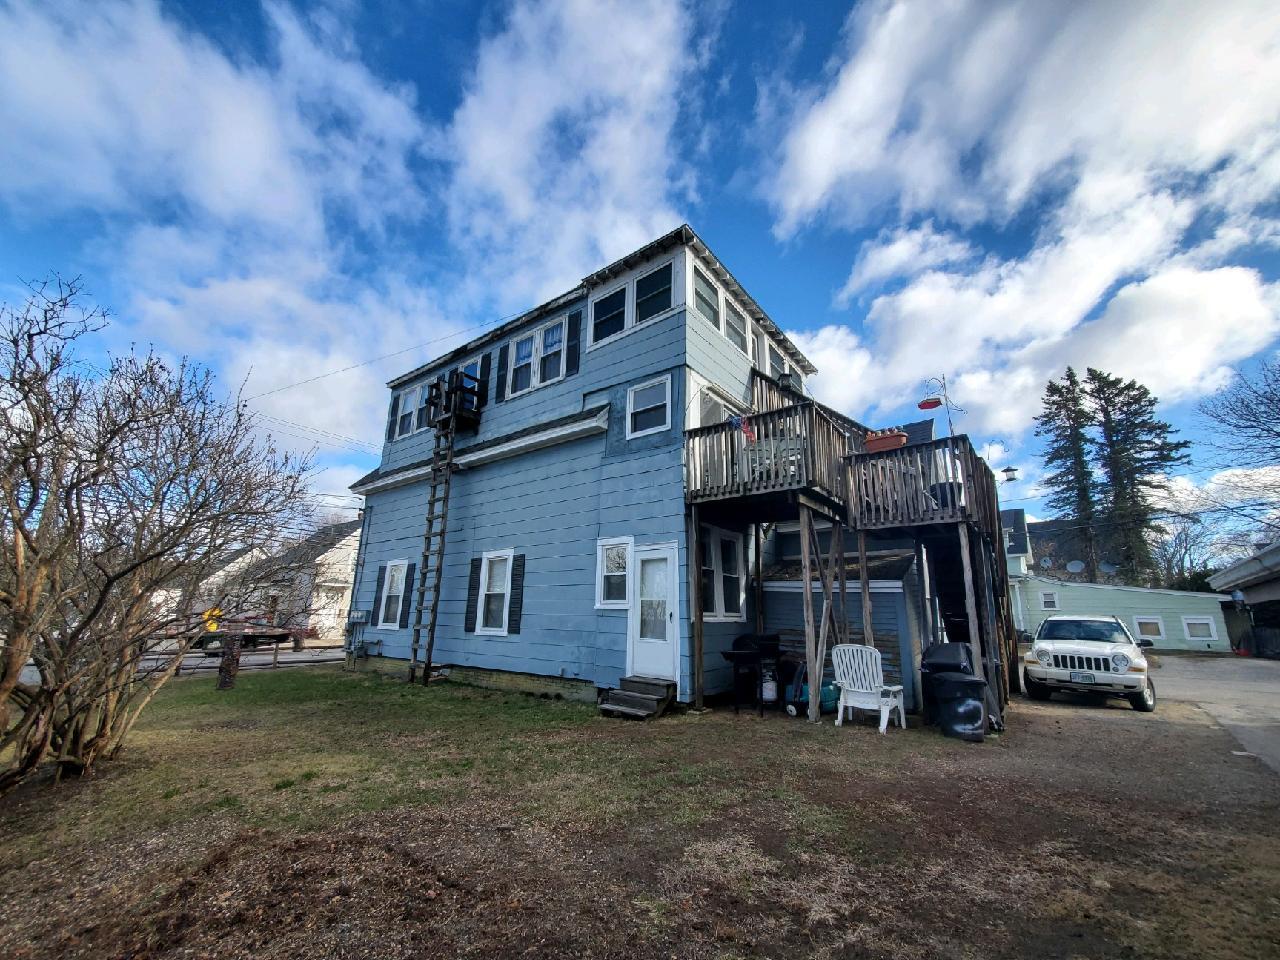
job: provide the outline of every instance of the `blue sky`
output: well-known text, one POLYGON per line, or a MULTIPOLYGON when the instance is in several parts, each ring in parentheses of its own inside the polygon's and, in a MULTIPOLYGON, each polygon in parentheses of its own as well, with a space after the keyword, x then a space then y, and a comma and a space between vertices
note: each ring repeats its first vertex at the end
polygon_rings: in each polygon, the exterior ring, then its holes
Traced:
MULTIPOLYGON (((317 490, 335 493, 374 463, 389 379, 500 319, 572 286, 582 275, 687 220, 820 367, 816 395, 875 426, 913 418, 922 380, 946 373, 967 413, 957 421, 995 461, 1023 468, 1005 499, 1036 509, 1037 447, 1029 429, 1045 379, 1073 362, 1143 379, 1164 399, 1164 415, 1196 438, 1195 403, 1229 381, 1229 369, 1273 350, 1280 331, 1280 15, 1274 3, 1005 3, 992 0, 802 5, 664 0, 462 3, 32 3, 0 1, 0 290, 13 301, 21 278, 79 274, 116 319, 101 347, 144 343, 201 359, 250 397, 286 445, 318 448, 317 490)), ((1178 488, 1190 497, 1216 477, 1200 453, 1178 488)))

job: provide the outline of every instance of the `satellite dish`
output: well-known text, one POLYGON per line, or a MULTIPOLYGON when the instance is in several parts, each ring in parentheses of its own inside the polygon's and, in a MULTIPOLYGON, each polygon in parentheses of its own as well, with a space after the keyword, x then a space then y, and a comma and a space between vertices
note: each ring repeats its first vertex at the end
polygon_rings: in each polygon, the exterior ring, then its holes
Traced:
POLYGON ((1039 566, 1043 569, 1050 569, 1052 566, 1052 560, 1048 557, 1043 557, 1039 562, 1039 566))
POLYGON ((1085 564, 1079 560, 1072 560, 1067 563, 1066 568, 1067 571, 1073 574, 1077 574, 1082 573, 1085 569, 1085 564))
POLYGON ((1108 561, 1104 561, 1099 564, 1099 569, 1102 573, 1110 575, 1115 574, 1118 570, 1117 565, 1108 561))

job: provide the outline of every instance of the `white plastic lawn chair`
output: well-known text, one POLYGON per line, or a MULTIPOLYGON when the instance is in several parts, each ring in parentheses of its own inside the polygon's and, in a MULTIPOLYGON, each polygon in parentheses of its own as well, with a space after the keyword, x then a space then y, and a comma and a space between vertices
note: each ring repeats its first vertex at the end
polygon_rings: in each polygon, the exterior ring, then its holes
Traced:
POLYGON ((905 728, 903 685, 885 685, 880 652, 872 646, 841 644, 831 649, 836 684, 841 688, 835 725, 841 726, 847 709, 880 710, 880 733, 885 734, 892 709, 896 709, 900 727, 905 728))

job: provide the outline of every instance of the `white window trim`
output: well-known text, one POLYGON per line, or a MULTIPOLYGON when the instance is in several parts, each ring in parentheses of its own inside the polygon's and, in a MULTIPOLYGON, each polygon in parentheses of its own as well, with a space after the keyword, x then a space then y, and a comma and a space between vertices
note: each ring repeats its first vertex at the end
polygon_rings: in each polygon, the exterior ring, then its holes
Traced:
POLYGON ((596 567, 596 609, 630 609, 633 594, 634 566, 634 538, 630 536, 597 539, 596 567), (604 558, 606 548, 613 546, 625 546, 627 550, 626 573, 626 596, 622 601, 604 599, 604 573, 605 569, 604 558))
POLYGON ((1049 610, 1060 611, 1059 595, 1057 591, 1039 591, 1039 597, 1042 610, 1049 610), (1047 602, 1048 598, 1052 598, 1052 604, 1047 602))
POLYGON ((628 387, 626 411, 626 439, 629 440, 670 430, 672 421, 672 399, 671 376, 668 374, 628 387), (660 383, 665 384, 665 420, 662 425, 645 429, 634 433, 631 426, 634 409, 633 402, 635 394, 639 391, 660 383))
POLYGON ((677 255, 651 266, 640 273, 620 283, 614 284, 589 298, 586 313, 586 333, 584 351, 588 352, 615 342, 636 330, 646 328, 674 313, 686 305, 676 297, 681 284, 680 271, 676 265, 677 255), (636 323, 636 284, 640 280, 669 265, 672 269, 671 306, 640 323, 636 323), (594 309, 596 302, 616 293, 620 290, 626 290, 624 301, 624 321, 622 330, 599 341, 594 341, 594 309))
POLYGON ((480 574, 480 587, 477 595, 476 626, 476 633, 482 635, 508 637, 512 574, 514 557, 514 547, 501 550, 483 552, 480 574), (503 615, 503 620, 501 628, 487 627, 483 626, 485 601, 490 560, 502 558, 507 559, 503 615))
POLYGON ((427 427, 417 428, 417 418, 421 398, 428 385, 425 382, 395 391, 393 396, 396 400, 396 417, 391 443, 427 429, 427 427), (409 431, 400 432, 400 420, 404 413, 404 405, 406 398, 411 398, 412 414, 409 431))
POLYGON ((721 291, 721 312, 722 320, 721 331, 725 338, 734 348, 740 350, 749 360, 752 352, 752 343, 753 325, 749 313, 734 299, 725 291, 721 291), (728 311, 730 304, 743 320, 746 339, 745 347, 741 348, 728 337, 728 311))
POLYGON ((568 339, 567 314, 548 323, 513 337, 509 342, 506 399, 522 396, 539 388, 559 382, 566 377, 568 339), (563 328, 560 351, 561 355, 561 368, 559 376, 545 381, 541 379, 541 366, 544 332, 548 329, 559 325, 563 328), (531 365, 530 387, 517 391, 512 390, 516 360, 516 343, 530 337, 534 338, 534 344, 531 365))
POLYGON ((1184 638, 1189 643, 1199 643, 1203 642, 1212 643, 1218 642, 1216 624, 1211 616, 1195 615, 1185 615, 1181 617, 1183 626, 1184 638), (1191 636, 1188 626, 1192 622, 1208 624, 1210 631, 1210 638, 1191 636))
POLYGON ((385 571, 383 583, 383 591, 378 597, 379 609, 375 611, 376 617, 375 629, 399 629, 400 612, 404 603, 404 593, 411 589, 407 579, 408 559, 400 560, 390 561, 384 564, 385 571), (402 589, 401 601, 398 605, 393 619, 389 622, 382 619, 386 601, 386 585, 390 578, 393 567, 403 567, 405 571, 405 580, 402 589))
MULTIPOLYGON (((703 524, 708 534, 698 539, 715 544, 711 556, 714 575, 713 582, 714 603, 712 612, 703 613, 703 622, 708 623, 731 622, 746 622, 746 610, 747 572, 744 535, 703 524), (723 573, 721 543, 722 539, 731 539, 735 544, 738 560, 740 589, 739 610, 738 614, 729 614, 725 612, 723 593, 723 573)), ((702 571, 701 557, 697 557, 697 574, 700 579, 702 571)))
POLYGON ((1162 641, 1167 639, 1162 617, 1158 615, 1135 615, 1134 619, 1135 639, 1146 639, 1162 641), (1141 624, 1144 622, 1152 622, 1156 624, 1159 630, 1159 635, 1155 637, 1143 634, 1141 630, 1141 624))

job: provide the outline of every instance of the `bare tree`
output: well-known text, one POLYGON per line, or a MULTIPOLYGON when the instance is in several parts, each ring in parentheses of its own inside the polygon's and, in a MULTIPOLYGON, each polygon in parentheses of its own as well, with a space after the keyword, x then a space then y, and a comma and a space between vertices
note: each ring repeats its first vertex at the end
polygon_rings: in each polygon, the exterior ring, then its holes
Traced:
POLYGON ((1268 358, 1261 361, 1253 375, 1237 370, 1235 380, 1223 391, 1201 403, 1199 410, 1212 429, 1206 442, 1217 454, 1217 460, 1223 471, 1215 479, 1217 505, 1233 515, 1235 522, 1255 527, 1254 532, 1273 539, 1280 533, 1280 420, 1275 413, 1280 407, 1280 361, 1268 358))
POLYGON ((84 773, 100 758, 117 754, 141 712, 175 671, 197 635, 190 614, 201 603, 242 606, 244 583, 227 582, 210 598, 209 585, 231 555, 247 549, 268 549, 306 517, 305 460, 277 451, 241 403, 217 395, 211 374, 184 362, 171 366, 152 353, 120 356, 98 370, 75 356, 74 345, 106 321, 101 311, 81 308, 81 284, 57 279, 31 287, 31 297, 19 311, 0 307, 0 348, 5 377, 0 392, 3 471, 0 475, 0 632, 5 640, 0 665, 0 793, 9 790, 51 758, 61 772, 84 773), (39 678, 24 680, 21 674, 30 662, 39 678))

